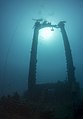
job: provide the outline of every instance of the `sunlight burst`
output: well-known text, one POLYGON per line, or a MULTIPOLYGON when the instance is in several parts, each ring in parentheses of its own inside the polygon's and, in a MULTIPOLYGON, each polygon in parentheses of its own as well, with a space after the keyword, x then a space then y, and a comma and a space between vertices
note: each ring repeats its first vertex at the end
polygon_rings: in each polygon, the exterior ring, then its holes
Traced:
POLYGON ((52 28, 46 27, 48 28, 44 28, 39 31, 39 35, 42 39, 48 41, 46 40, 51 40, 52 36, 53 38, 54 32, 52 28))

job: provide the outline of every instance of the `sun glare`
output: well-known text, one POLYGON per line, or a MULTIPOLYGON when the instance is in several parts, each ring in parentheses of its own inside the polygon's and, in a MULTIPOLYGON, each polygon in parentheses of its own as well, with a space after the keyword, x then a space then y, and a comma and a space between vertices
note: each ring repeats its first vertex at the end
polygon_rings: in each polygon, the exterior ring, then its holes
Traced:
POLYGON ((43 38, 41 39, 44 40, 51 40, 52 36, 53 38, 54 33, 53 29, 48 27, 46 28, 44 28, 39 31, 39 37, 43 38))

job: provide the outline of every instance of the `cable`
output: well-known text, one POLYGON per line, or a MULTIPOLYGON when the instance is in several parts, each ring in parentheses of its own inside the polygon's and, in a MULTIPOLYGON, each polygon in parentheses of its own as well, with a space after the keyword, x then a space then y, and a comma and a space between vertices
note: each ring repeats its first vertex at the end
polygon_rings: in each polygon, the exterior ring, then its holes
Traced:
POLYGON ((22 17, 21 15, 20 21, 19 23, 19 19, 18 21, 15 29, 10 39, 9 47, 8 48, 5 61, 4 65, 3 74, 3 80, 5 80, 6 73, 7 67, 8 58, 9 54, 10 51, 14 40, 14 37, 16 33, 19 26, 20 22, 21 24, 21 19, 22 17))

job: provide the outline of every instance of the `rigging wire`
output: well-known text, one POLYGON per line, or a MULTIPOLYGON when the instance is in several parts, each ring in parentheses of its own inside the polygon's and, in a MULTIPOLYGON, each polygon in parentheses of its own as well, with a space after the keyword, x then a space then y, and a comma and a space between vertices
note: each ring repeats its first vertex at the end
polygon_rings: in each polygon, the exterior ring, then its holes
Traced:
POLYGON ((16 33, 20 23, 22 22, 20 21, 19 23, 19 19, 16 26, 16 27, 10 39, 10 41, 6 55, 5 63, 4 64, 3 75, 3 79, 4 81, 6 77, 7 65, 9 53, 11 49, 14 39, 14 37, 16 33))

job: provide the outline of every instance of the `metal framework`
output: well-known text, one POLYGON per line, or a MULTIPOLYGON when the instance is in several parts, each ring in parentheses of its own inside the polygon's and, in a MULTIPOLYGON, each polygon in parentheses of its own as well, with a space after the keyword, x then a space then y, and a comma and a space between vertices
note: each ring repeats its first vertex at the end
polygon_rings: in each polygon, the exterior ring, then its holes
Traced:
POLYGON ((46 27, 59 28, 61 29, 61 31, 63 39, 64 46, 66 59, 67 69, 67 77, 70 88, 73 88, 75 83, 75 69, 73 63, 72 55, 69 42, 68 39, 67 34, 65 30, 65 21, 60 21, 58 25, 53 25, 50 23, 46 21, 40 22, 43 20, 36 20, 34 27, 34 32, 32 44, 30 59, 29 71, 28 80, 28 91, 30 94, 35 90, 36 84, 36 72, 37 56, 37 52, 38 40, 39 30, 46 27))

